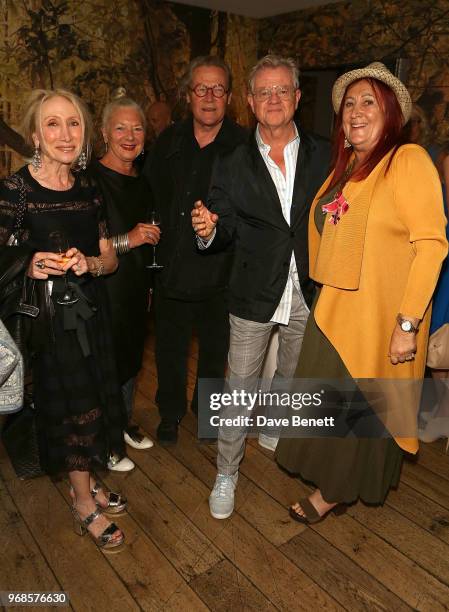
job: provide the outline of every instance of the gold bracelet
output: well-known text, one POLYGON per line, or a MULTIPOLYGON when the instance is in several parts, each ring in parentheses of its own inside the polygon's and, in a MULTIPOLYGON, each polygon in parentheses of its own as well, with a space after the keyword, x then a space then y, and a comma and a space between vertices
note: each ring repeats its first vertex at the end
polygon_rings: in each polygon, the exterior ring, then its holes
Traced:
POLYGON ((104 274, 104 263, 100 255, 99 257, 94 256, 91 258, 96 261, 97 265, 96 265, 95 269, 91 270, 90 272, 93 276, 98 277, 104 274))

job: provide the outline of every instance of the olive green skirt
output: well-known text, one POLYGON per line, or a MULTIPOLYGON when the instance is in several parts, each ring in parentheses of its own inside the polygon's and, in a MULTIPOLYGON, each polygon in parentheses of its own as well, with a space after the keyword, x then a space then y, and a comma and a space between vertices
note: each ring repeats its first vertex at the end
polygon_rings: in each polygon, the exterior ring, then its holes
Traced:
MULTIPOLYGON (((275 457, 280 466, 318 487, 327 503, 351 503, 359 499, 370 504, 379 504, 383 503, 390 488, 397 487, 399 481, 403 452, 392 438, 285 438, 281 436, 276 451, 275 457)), ((308 320, 295 378, 316 378, 327 379, 350 378, 350 375, 336 350, 317 326, 314 317, 314 304, 308 320)))

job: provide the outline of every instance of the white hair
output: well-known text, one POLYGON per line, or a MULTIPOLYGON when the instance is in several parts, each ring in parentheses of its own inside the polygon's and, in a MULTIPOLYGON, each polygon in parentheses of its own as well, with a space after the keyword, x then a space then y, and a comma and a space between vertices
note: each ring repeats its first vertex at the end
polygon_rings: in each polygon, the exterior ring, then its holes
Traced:
POLYGON ((288 69, 291 73, 293 85, 295 89, 299 89, 299 70, 296 61, 291 57, 287 57, 287 58, 271 54, 263 57, 254 65, 250 71, 248 78, 248 88, 249 92, 253 93, 253 88, 256 75, 261 70, 268 68, 274 68, 283 67, 288 69))

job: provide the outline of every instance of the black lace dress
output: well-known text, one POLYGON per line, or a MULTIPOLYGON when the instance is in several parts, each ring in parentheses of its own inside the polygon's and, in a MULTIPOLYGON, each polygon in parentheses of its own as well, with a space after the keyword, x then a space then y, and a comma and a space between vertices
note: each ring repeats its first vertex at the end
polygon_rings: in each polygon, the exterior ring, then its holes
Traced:
MULTIPOLYGON (((69 271, 68 278, 80 300, 73 306, 58 305, 57 298, 63 291, 63 279, 55 277, 51 291, 51 324, 44 334, 37 333, 43 322, 41 314, 32 323, 32 361, 34 400, 37 410, 40 454, 43 468, 49 473, 78 470, 83 471, 90 470, 93 461, 106 462, 109 452, 123 452, 123 431, 126 421, 126 415, 121 395, 112 343, 108 302, 103 277, 95 278, 88 274, 77 277, 69 271)), ((41 186, 25 167, 0 183, 0 245, 6 244, 14 226, 22 179, 26 192, 27 210, 24 218, 21 242, 30 245, 35 251, 52 251, 48 235, 54 231, 62 231, 67 237, 70 246, 75 246, 87 256, 99 256, 99 238, 107 238, 107 227, 102 204, 89 180, 82 174, 76 176, 74 186, 66 191, 55 191, 41 186)), ((48 283, 42 279, 35 283, 48 283)))

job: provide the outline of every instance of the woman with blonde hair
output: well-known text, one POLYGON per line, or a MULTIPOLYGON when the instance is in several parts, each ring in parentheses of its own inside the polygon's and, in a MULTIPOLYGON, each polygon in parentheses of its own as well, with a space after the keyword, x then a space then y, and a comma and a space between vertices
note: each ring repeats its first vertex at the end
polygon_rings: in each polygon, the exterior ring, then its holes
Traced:
POLYGON ((88 531, 97 545, 103 548, 115 548, 123 543, 124 535, 114 523, 110 523, 102 513, 116 513, 125 509, 126 501, 119 494, 103 492, 91 475, 93 462, 99 460, 105 463, 111 451, 121 452, 123 444, 124 411, 111 344, 107 299, 103 276, 117 269, 117 259, 110 239, 102 203, 94 186, 82 171, 89 159, 91 134, 89 113, 79 98, 66 90, 37 90, 32 92, 25 111, 22 129, 26 141, 35 150, 31 162, 0 183, 0 243, 4 249, 15 249, 18 255, 27 249, 29 255, 25 268, 25 290, 37 298, 36 304, 24 310, 22 303, 16 316, 30 322, 30 347, 41 464, 48 474, 67 472, 70 481, 75 529, 81 536, 88 531))

